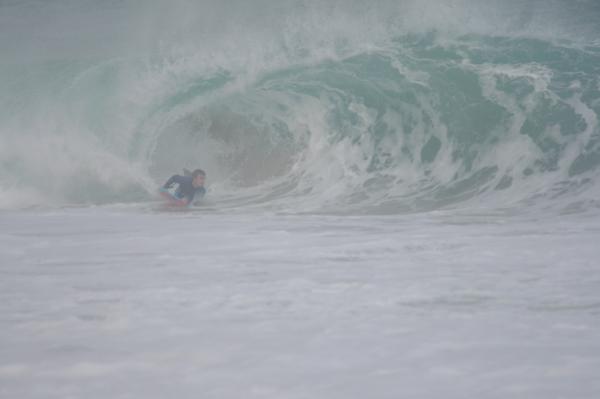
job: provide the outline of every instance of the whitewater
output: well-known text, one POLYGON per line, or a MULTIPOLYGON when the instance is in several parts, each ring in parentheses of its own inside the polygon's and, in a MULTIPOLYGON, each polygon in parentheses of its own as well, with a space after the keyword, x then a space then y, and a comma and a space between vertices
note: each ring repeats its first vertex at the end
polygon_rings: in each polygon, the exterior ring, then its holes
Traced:
POLYGON ((592 0, 570 1, 300 1, 135 1, 0 1, 0 398, 367 398, 597 398, 600 393, 600 266, 598 261, 600 232, 600 3, 592 0), (183 168, 207 171, 207 195, 200 203, 182 211, 163 206, 156 189, 183 168))

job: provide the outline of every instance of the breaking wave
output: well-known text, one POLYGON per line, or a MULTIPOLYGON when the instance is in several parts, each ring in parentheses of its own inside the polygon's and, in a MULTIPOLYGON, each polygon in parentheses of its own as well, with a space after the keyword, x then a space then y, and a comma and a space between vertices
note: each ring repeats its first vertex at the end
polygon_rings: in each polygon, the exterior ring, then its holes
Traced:
POLYGON ((242 2, 228 7, 182 1, 167 5, 159 3, 139 9, 133 2, 116 2, 100 7, 91 2, 0 2, 4 22, 0 49, 11 56, 0 62, 0 208, 151 201, 156 186, 182 168, 203 167, 209 174, 209 201, 224 207, 272 209, 299 212, 396 213, 465 206, 510 207, 537 206, 576 209, 597 208, 600 158, 600 45, 594 23, 600 15, 596 2, 487 2, 485 7, 474 2, 380 2, 367 6, 346 2, 319 4, 295 1, 249 6, 242 2), (59 25, 79 32, 78 41, 60 29, 59 25), (109 28, 100 23, 110 17, 109 28))

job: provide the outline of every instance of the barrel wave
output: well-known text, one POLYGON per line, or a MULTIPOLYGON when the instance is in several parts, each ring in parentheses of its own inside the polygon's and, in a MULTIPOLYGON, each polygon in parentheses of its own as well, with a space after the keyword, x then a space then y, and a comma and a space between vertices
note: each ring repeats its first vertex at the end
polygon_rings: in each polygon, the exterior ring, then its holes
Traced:
POLYGON ((209 202, 228 209, 266 209, 289 212, 402 213, 454 207, 541 208, 575 211, 598 208, 600 153, 600 44, 592 21, 600 12, 594 2, 519 2, 478 4, 466 2, 443 3, 383 2, 366 7, 351 3, 324 4, 301 2, 213 7, 185 2, 141 6, 134 2, 115 2, 104 6, 67 2, 0 3, 4 15, 2 33, 13 33, 0 46, 11 56, 0 61, 0 208, 129 203, 148 203, 161 181, 182 168, 202 167, 209 173, 209 202), (45 35, 62 19, 79 22, 66 28, 80 32, 78 40, 69 34, 45 35), (39 23, 38 35, 30 32, 26 23, 39 23), (58 15, 58 22, 47 23, 46 14, 58 15), (508 24, 497 23, 499 13, 508 24))

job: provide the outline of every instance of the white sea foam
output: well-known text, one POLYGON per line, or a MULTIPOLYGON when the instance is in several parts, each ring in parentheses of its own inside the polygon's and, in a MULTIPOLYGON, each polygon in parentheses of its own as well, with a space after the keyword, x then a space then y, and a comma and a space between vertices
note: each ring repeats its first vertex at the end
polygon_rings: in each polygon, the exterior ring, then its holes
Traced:
POLYGON ((401 396, 461 398, 465 396, 535 398, 560 397, 592 398, 600 387, 596 377, 600 368, 600 349, 597 341, 600 273, 596 260, 600 227, 596 216, 520 217, 502 215, 445 213, 384 217, 340 217, 194 213, 179 214, 89 209, 0 214, 0 342, 0 383, 2 396, 19 398, 100 397, 182 397, 231 398, 240 397, 383 398, 401 396))
POLYGON ((59 0, 47 2, 0 0, 0 397, 15 398, 466 398, 594 398, 599 391, 600 349, 597 342, 600 308, 598 253, 600 195, 598 2, 434 0, 314 1, 125 1, 59 0), (178 213, 164 209, 153 195, 157 187, 183 167, 207 170, 208 193, 201 205, 178 213))

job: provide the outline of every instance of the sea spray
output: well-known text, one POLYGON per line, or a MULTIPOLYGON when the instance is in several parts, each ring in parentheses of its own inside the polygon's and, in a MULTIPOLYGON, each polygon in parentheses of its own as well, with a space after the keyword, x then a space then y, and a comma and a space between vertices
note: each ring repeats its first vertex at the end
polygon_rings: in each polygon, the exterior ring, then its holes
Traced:
POLYGON ((156 186, 182 167, 203 167, 209 172, 210 198, 224 206, 272 208, 293 212, 393 213, 461 206, 523 207, 596 206, 600 157, 598 117, 600 110, 600 49, 593 17, 600 15, 596 2, 413 2, 302 2, 298 1, 214 4, 207 2, 116 2, 105 6, 86 2, 61 1, 44 4, 33 2, 0 4, 3 58, 0 62, 0 198, 2 208, 36 205, 95 204, 149 201, 156 186))

